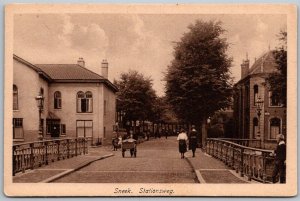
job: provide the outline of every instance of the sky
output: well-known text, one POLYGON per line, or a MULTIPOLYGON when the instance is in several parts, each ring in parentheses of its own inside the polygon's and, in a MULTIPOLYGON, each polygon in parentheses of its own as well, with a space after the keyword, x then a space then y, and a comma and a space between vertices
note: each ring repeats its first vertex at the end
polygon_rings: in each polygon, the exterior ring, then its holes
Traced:
POLYGON ((109 66, 109 80, 119 79, 120 74, 129 70, 135 70, 153 79, 153 87, 159 96, 164 95, 165 86, 164 77, 167 67, 173 59, 174 44, 180 40, 184 33, 188 32, 188 26, 193 23, 198 19, 205 21, 213 20, 222 22, 222 26, 226 31, 221 37, 226 38, 229 45, 227 54, 233 58, 231 73, 236 83, 240 78, 240 65, 247 54, 250 61, 250 67, 255 59, 270 49, 274 49, 279 43, 277 36, 280 30, 286 30, 286 15, 260 14, 261 15, 250 14, 226 14, 222 15, 204 14, 109 14, 16 14, 14 17, 14 54, 34 64, 64 64, 77 63, 79 56, 85 60, 85 67, 101 75, 101 63, 103 59, 107 59, 109 66))

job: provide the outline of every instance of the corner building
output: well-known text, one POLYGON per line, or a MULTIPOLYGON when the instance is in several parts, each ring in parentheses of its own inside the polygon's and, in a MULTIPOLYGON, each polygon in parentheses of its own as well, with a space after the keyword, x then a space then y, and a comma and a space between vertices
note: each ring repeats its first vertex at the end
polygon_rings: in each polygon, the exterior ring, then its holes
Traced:
POLYGON ((241 65, 241 79, 234 86, 234 108, 235 130, 235 136, 233 137, 244 139, 257 139, 261 140, 262 148, 273 149, 276 145, 276 135, 280 133, 286 136, 286 109, 276 95, 272 96, 272 92, 266 80, 270 73, 277 71, 275 59, 274 60, 273 51, 269 51, 256 60, 250 68, 248 57, 241 65), (261 115, 258 117, 258 106, 257 102, 259 98, 263 101, 261 109, 261 115))
POLYGON ((115 122, 116 98, 117 87, 108 80, 108 64, 106 60, 101 63, 102 75, 99 75, 87 69, 84 61, 81 57, 76 64, 33 64, 13 54, 13 142, 28 142, 38 140, 39 126, 39 111, 35 97, 41 94, 44 98, 44 102, 41 117, 42 132, 44 139, 54 139, 76 137, 87 137, 89 140, 89 144, 105 143, 111 139, 115 122))

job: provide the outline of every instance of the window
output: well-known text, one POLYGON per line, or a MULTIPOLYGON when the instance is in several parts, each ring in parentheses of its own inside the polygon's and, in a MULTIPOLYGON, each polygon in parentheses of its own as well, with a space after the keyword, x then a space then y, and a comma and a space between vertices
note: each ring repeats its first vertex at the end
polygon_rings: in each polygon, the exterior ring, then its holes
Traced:
POLYGON ((259 123, 257 118, 255 118, 257 117, 253 118, 253 138, 256 139, 258 134, 258 123, 259 123))
POLYGON ((13 118, 13 138, 16 139, 22 139, 24 138, 23 131, 23 119, 21 118, 13 118))
POLYGON ((254 91, 254 105, 258 105, 255 103, 257 103, 258 97, 258 91, 259 93, 258 88, 259 90, 258 85, 254 85, 253 89, 254 91))
POLYGON ((104 127, 103 136, 103 138, 106 138, 106 127, 104 127))
POLYGON ((91 91, 90 93, 89 91, 85 93, 86 101, 86 112, 92 112, 93 101, 93 97, 91 91))
POLYGON ((61 124, 61 135, 66 135, 66 125, 65 124, 61 124))
POLYGON ((54 93, 54 109, 61 109, 61 92, 57 91, 54 93))
POLYGON ((278 118, 272 118, 270 121, 270 138, 272 139, 276 139, 276 136, 281 133, 281 120, 278 118))
POLYGON ((279 96, 277 95, 279 94, 272 93, 270 90, 269 92, 269 105, 272 106, 281 106, 281 101, 279 96))
POLYGON ((16 85, 13 85, 13 110, 18 110, 18 89, 16 85))
POLYGON ((93 121, 91 120, 77 120, 76 125, 77 138, 78 137, 90 137, 90 138, 92 137, 93 129, 93 121))
POLYGON ((80 113, 88 113, 92 112, 93 98, 92 93, 88 91, 88 92, 85 93, 81 91, 77 93, 77 112, 80 113))

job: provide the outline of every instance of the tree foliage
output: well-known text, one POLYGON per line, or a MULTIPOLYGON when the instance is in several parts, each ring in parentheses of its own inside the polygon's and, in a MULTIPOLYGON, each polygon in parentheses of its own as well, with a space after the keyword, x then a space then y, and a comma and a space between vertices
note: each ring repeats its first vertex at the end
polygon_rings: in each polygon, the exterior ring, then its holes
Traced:
POLYGON ((174 58, 167 70, 165 78, 166 80, 166 95, 169 102, 172 106, 178 118, 186 122, 199 125, 202 120, 204 120, 218 110, 227 107, 231 100, 232 86, 232 79, 229 69, 231 65, 232 59, 228 57, 226 53, 228 46, 225 38, 220 38, 225 31, 221 26, 221 22, 216 22, 212 21, 206 22, 198 20, 196 22, 188 27, 189 32, 185 33, 174 49, 174 58))
POLYGON ((153 107, 153 115, 151 119, 150 120, 156 123, 173 123, 177 122, 177 119, 172 109, 165 96, 163 97, 157 97, 154 102, 153 107))
POLYGON ((150 118, 153 112, 153 103, 155 102, 156 96, 155 92, 152 87, 152 82, 151 78, 144 77, 144 75, 132 70, 127 73, 120 74, 120 79, 113 82, 118 87, 119 91, 117 94, 117 111, 125 112, 125 119, 130 121, 143 120, 150 118))
POLYGON ((267 80, 270 86, 271 91, 273 92, 272 95, 278 96, 282 102, 283 105, 286 105, 287 89, 287 32, 285 31, 281 31, 278 36, 278 38, 281 43, 282 44, 278 47, 276 49, 273 53, 277 67, 278 71, 272 73, 268 76, 267 80))

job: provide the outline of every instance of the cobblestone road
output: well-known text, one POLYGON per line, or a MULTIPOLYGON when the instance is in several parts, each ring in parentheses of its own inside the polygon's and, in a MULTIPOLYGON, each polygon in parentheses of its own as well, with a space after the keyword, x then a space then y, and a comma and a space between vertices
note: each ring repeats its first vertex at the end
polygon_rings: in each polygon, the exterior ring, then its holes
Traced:
POLYGON ((180 159, 180 155, 178 151, 177 142, 175 137, 170 137, 167 139, 163 138, 159 139, 152 139, 143 143, 138 145, 137 150, 137 158, 131 158, 128 150, 125 154, 125 158, 122 158, 121 151, 114 151, 115 156, 99 161, 97 161, 73 173, 55 181, 55 182, 76 183, 83 183, 87 182, 92 183, 196 183, 196 175, 187 160, 183 159, 180 159))

